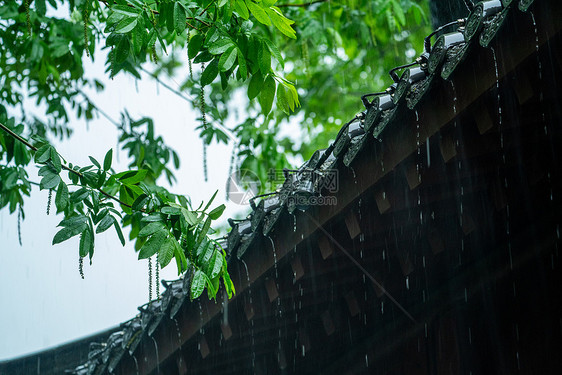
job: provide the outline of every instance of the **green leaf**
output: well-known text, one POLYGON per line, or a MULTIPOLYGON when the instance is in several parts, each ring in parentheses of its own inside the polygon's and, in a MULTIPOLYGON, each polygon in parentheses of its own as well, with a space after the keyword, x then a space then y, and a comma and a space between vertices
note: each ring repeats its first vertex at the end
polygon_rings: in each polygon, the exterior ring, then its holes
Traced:
POLYGON ((132 209, 136 211, 141 211, 147 202, 150 198, 145 194, 140 194, 135 200, 132 205, 132 209))
POLYGON ((211 84, 217 76, 219 72, 218 65, 218 59, 215 59, 206 67, 201 76, 201 85, 204 86, 211 84))
POLYGON ((233 46, 234 46, 234 42, 229 38, 222 38, 224 39, 219 39, 210 45, 208 49, 211 54, 216 55, 224 53, 226 51, 233 46))
POLYGON ((58 187, 55 197, 55 204, 57 208, 57 212, 61 212, 68 206, 69 200, 69 194, 67 185, 61 180, 58 187))
POLYGON ((406 17, 401 5, 399 1, 392 1, 393 9, 400 26, 404 26, 406 23, 406 17))
POLYGON ((216 220, 221 216, 224 211, 226 207, 224 204, 221 204, 221 205, 212 210, 209 214, 209 216, 212 220, 216 220))
POLYGON ((47 145, 42 146, 36 151, 34 159, 36 163, 46 163, 49 159, 51 156, 51 146, 47 144, 47 145))
POLYGON ((164 220, 165 218, 163 215, 159 214, 152 214, 147 216, 146 216, 141 219, 142 222, 160 222, 164 220))
POLYGON ((45 0, 35 0, 35 5, 37 13, 43 16, 46 14, 46 5, 45 0))
POLYGON ((57 152, 53 147, 51 147, 50 152, 50 160, 57 172, 60 173, 62 170, 62 166, 60 157, 57 152))
POLYGON ((224 266, 223 278, 223 282, 228 295, 228 298, 232 298, 235 292, 235 288, 233 283, 226 269, 226 266, 224 266))
POLYGON ((277 99, 277 107, 281 109, 282 111, 288 115, 290 112, 290 108, 286 90, 283 86, 284 85, 279 85, 277 89, 276 97, 277 99))
POLYGON ((268 74, 271 69, 271 54, 268 48, 264 43, 260 43, 260 46, 258 54, 258 61, 261 72, 265 75, 268 74))
POLYGON ((97 227, 96 229, 96 233, 101 233, 105 231, 110 228, 112 224, 113 226, 113 220, 111 215, 106 215, 100 222, 97 227))
POLYGON ((133 185, 138 183, 144 180, 149 170, 143 169, 136 171, 131 171, 118 178, 121 183, 128 185, 133 185))
POLYGON ((140 230, 138 234, 139 237, 146 237, 152 235, 157 232, 164 229, 165 227, 163 223, 159 222, 151 222, 140 230))
POLYGON ((284 60, 279 50, 275 44, 271 41, 267 39, 265 39, 263 40, 269 49, 272 54, 275 58, 281 65, 281 67, 284 67, 284 60))
POLYGON ((96 159, 91 156, 89 156, 90 161, 99 169, 101 169, 101 165, 100 164, 96 159))
POLYGON ((161 212, 164 214, 176 216, 181 214, 181 208, 177 207, 166 206, 161 209, 161 212))
POLYGON ((271 25, 271 21, 270 19, 262 7, 255 3, 251 0, 247 0, 246 3, 247 6, 250 11, 259 22, 267 26, 271 25))
POLYGON ((286 18, 279 12, 269 8, 264 9, 268 15, 276 28, 280 31, 287 36, 291 38, 296 39, 296 34, 294 30, 290 25, 294 22, 286 18))
POLYGON ((103 170, 107 171, 111 168, 112 162, 112 156, 113 152, 112 149, 109 149, 104 158, 103 170))
POLYGON ((58 185, 61 181, 61 177, 57 174, 51 173, 50 174, 46 174, 42 179, 40 183, 40 188, 43 189, 53 189, 58 186, 58 185))
POLYGON ((139 16, 142 11, 139 9, 128 6, 122 5, 115 5, 110 9, 115 13, 121 14, 128 17, 135 17, 139 16))
POLYGON ((204 35, 199 34, 195 34, 197 35, 192 36, 188 43, 188 57, 191 59, 195 58, 199 52, 203 44, 204 40, 204 35))
POLYGON ((152 235, 145 243, 141 248, 139 254, 138 259, 146 259, 152 256, 157 252, 158 252, 168 234, 167 230, 161 229, 161 230, 152 235))
POLYGON ((79 255, 82 257, 86 257, 90 252, 94 244, 94 238, 89 228, 87 228, 82 232, 80 236, 79 251, 79 255))
POLYGON ((114 31, 116 33, 120 33, 122 34, 127 33, 134 29, 137 24, 138 20, 137 18, 126 18, 124 19, 118 23, 114 31))
POLYGON ((184 7, 179 1, 174 4, 174 15, 173 13, 174 21, 174 28, 177 34, 181 34, 186 28, 186 13, 184 7))
POLYGON ((218 190, 216 190, 209 200, 205 207, 204 206, 203 211, 205 211, 209 208, 216 197, 218 192, 218 190))
POLYGON ((115 47, 113 52, 114 56, 112 60, 112 63, 119 64, 123 63, 128 57, 130 52, 130 44, 128 39, 125 35, 120 37, 119 41, 115 47))
POLYGON ((82 226, 66 227, 62 228, 61 230, 56 233, 53 239, 52 244, 53 245, 57 244, 69 239, 70 238, 79 234, 85 230, 87 226, 86 222, 82 226))
POLYGON ((174 256, 176 259, 178 271, 178 275, 179 274, 187 269, 188 263, 182 248, 181 247, 177 241, 174 241, 174 256))
POLYGON ((197 224, 198 223, 197 216, 196 214, 190 211, 185 208, 182 208, 181 211, 182 214, 187 223, 192 226, 197 224))
POLYGON ((249 83, 248 90, 248 98, 251 100, 255 98, 260 92, 263 86, 264 81, 263 76, 260 72, 255 73, 257 74, 252 75, 252 76, 249 83))
POLYGON ((274 80, 270 74, 266 79, 263 87, 259 96, 259 102, 263 113, 266 117, 270 113, 275 95, 276 89, 276 84, 274 80))
POLYGON ((234 0, 234 9, 238 14, 241 17, 245 20, 249 20, 249 13, 248 9, 244 0, 234 0))
POLYGON ((60 222, 57 226, 60 227, 60 226, 69 228, 73 228, 77 227, 82 228, 87 224, 87 217, 81 214, 79 215, 66 218, 60 222))
POLYGON ((204 273, 200 270, 196 269, 194 273, 191 284, 190 289, 190 297, 192 300, 197 298, 201 295, 204 290, 206 283, 206 277, 204 273))
POLYGON ((74 192, 70 195, 70 201, 74 203, 77 203, 81 201, 87 197, 89 193, 89 190, 86 188, 84 187, 74 192))
POLYGON ((243 80, 245 80, 246 79, 248 74, 246 62, 245 58, 241 50, 239 48, 238 50, 238 56, 239 72, 242 79, 243 80))
POLYGON ((114 226, 122 246, 125 246, 125 240, 120 224, 116 218, 112 216, 113 222, 114 222, 114 226))
POLYGON ((223 263, 222 255, 219 251, 215 251, 215 253, 211 259, 210 263, 209 264, 209 270, 210 272, 208 274, 210 279, 213 279, 219 275, 222 269, 223 263))
POLYGON ((237 51, 235 46, 231 46, 230 48, 223 53, 219 60, 219 68, 221 72, 228 71, 233 66, 237 56, 237 51))
POLYGON ((161 247, 158 254, 158 260, 160 264, 161 268, 163 268, 167 266, 170 262, 174 255, 174 251, 175 247, 174 242, 176 242, 175 238, 170 237, 165 240, 165 241, 161 247))

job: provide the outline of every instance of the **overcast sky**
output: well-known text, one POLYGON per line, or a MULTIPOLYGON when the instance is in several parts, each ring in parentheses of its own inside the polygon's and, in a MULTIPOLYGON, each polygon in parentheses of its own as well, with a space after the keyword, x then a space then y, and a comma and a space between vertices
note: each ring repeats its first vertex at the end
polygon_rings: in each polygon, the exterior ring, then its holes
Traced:
MULTIPOLYGON (((78 237, 54 246, 50 245, 61 217, 54 214, 54 203, 50 215, 46 216, 47 193, 35 189, 32 197, 26 200, 24 205, 26 217, 21 226, 23 246, 18 245, 16 215, 9 215, 7 208, 0 211, 0 327, 0 360, 23 355, 57 345, 115 326, 137 315, 137 307, 148 301, 148 273, 146 260, 138 261, 131 242, 122 248, 113 228, 101 235, 96 235, 96 247, 92 267, 84 260, 85 281, 81 279, 78 270, 78 237)), ((188 104, 146 76, 139 82, 121 74, 112 81, 105 79, 107 89, 100 95, 93 96, 94 102, 117 120, 122 108, 127 108, 133 117, 145 115, 155 119, 156 132, 164 137, 166 143, 179 153, 182 164, 176 175, 178 182, 173 188, 173 192, 189 194, 194 202, 208 199, 216 189, 220 189, 215 206, 224 202, 225 186, 230 162, 231 146, 213 145, 208 150, 209 182, 204 183, 202 163, 202 144, 195 130, 197 113, 193 112, 188 104)), ((88 165, 90 155, 101 161, 109 148, 116 146, 116 129, 108 120, 102 118, 87 124, 83 121, 72 121, 71 127, 76 131, 71 139, 56 145, 63 157, 75 164, 88 165)), ((104 77, 103 60, 98 58, 95 64, 87 64, 86 75, 90 77, 104 77)), ((160 273, 162 279, 176 279, 177 275, 174 262, 160 273)), ((223 218, 231 217, 245 209, 229 203, 223 218)), ((125 168, 125 154, 113 152, 117 156, 121 162, 113 165, 125 168)), ((36 167, 31 167, 28 172, 32 180, 39 181, 36 167)))

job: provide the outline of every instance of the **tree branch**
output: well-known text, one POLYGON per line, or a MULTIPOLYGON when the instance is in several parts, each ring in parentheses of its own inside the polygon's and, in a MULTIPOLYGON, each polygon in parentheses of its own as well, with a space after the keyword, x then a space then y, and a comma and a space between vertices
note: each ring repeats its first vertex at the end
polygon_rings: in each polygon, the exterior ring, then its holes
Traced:
MULTIPOLYGON (((199 21, 201 23, 210 28, 210 24, 204 21, 197 18, 191 17, 186 17, 186 19, 199 21)), ((154 15, 160 15, 159 11, 149 8, 150 12, 154 15)), ((100 0, 101 3, 110 8, 111 8, 111 5, 105 0, 100 0)), ((192 25, 187 22, 186 23, 186 24, 196 30, 200 31, 201 30, 192 25)), ((202 15, 213 2, 211 2, 204 10, 200 15, 202 15)), ((131 4, 126 4, 130 7, 133 8, 135 7, 131 4)))
MULTIPOLYGON (((14 138, 35 152, 38 150, 38 149, 26 140, 14 132, 6 126, 0 122, 0 128, 14 138)), ((118 198, 106 192, 100 188, 93 188, 98 191, 103 195, 110 199, 114 200, 120 204, 129 208, 132 208, 132 206, 122 201, 118 198)), ((63 164, 61 168, 80 177, 84 177, 84 175, 80 172, 72 169, 63 164)))
POLYGON ((214 2, 215 1, 210 1, 208 5, 200 12, 199 16, 203 15, 209 8, 214 2))
POLYGON ((283 4, 275 5, 279 8, 286 7, 306 7, 310 6, 314 4, 327 2, 331 0, 315 0, 307 3, 290 4, 292 3, 283 4))

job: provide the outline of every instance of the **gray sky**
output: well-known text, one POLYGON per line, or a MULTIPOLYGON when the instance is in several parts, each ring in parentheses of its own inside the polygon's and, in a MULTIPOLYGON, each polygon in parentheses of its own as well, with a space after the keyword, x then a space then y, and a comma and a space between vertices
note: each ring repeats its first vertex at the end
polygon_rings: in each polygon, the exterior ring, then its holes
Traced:
MULTIPOLYGON (((147 261, 138 261, 131 242, 122 248, 113 229, 96 236, 96 248, 92 266, 84 262, 85 281, 81 279, 78 270, 78 237, 54 246, 50 244, 62 217, 54 214, 54 203, 50 217, 46 215, 47 193, 35 189, 30 199, 25 202, 26 219, 21 226, 23 246, 19 246, 17 236, 17 217, 9 214, 7 209, 0 210, 0 286, 0 360, 27 354, 76 339, 116 325, 137 315, 137 307, 148 301, 148 282, 147 261)), ((155 119, 156 132, 164 137, 166 143, 179 153, 182 164, 176 175, 178 182, 171 191, 189 195, 194 202, 208 199, 216 189, 220 189, 215 205, 224 203, 224 189, 229 167, 231 146, 213 145, 208 149, 209 182, 204 183, 202 165, 202 144, 195 130, 197 113, 193 112, 187 103, 147 77, 137 83, 130 77, 120 75, 113 80, 106 80, 106 91, 101 95, 91 95, 95 102, 114 118, 118 120, 120 110, 127 108, 133 117, 145 115, 155 119)), ((116 146, 116 130, 112 124, 102 118, 87 125, 82 121, 71 122, 76 134, 69 140, 55 146, 67 160, 80 165, 90 164, 89 155, 101 161, 109 148, 116 146)), ((86 76, 104 77, 103 60, 98 57, 97 63, 86 66, 86 76)), ((174 261, 161 274, 162 279, 176 279, 177 275, 174 261)), ((245 209, 230 203, 222 218, 230 217, 245 209)), ((113 151, 121 163, 114 164, 117 170, 125 169, 125 154, 113 151)), ((28 172, 32 180, 39 181, 36 167, 31 167, 28 172)))

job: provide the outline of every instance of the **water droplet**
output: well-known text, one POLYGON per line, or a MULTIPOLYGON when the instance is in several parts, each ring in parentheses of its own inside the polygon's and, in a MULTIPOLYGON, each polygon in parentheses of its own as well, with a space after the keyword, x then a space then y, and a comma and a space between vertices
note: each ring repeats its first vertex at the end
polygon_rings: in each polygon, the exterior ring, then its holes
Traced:
POLYGON ((426 145, 427 163, 427 167, 428 169, 431 165, 430 150, 430 148, 429 137, 427 137, 426 140, 426 145))
POLYGON ((134 361, 136 370, 136 374, 139 375, 139 371, 138 362, 135 356, 133 354, 132 357, 134 361))

